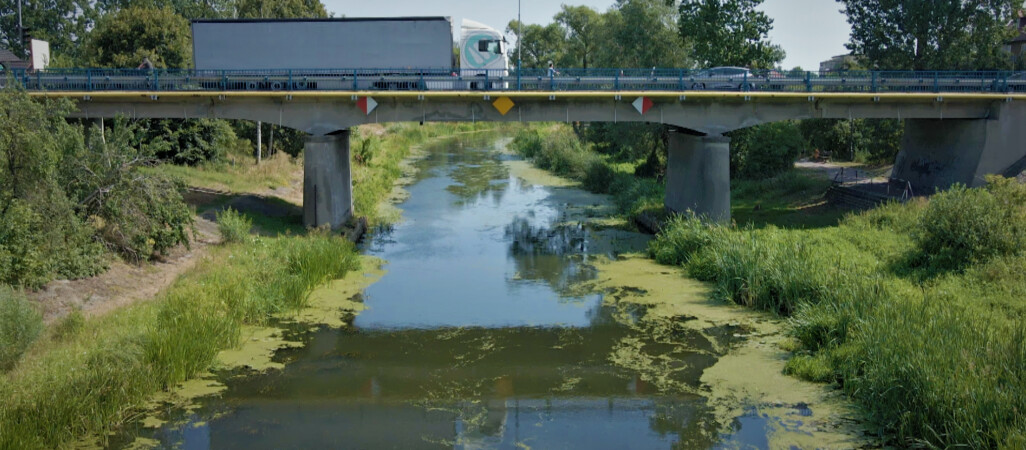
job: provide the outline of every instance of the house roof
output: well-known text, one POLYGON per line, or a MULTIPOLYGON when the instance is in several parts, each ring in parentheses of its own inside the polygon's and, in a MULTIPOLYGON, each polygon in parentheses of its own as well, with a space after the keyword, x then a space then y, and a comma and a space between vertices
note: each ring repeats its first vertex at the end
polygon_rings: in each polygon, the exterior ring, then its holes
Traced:
POLYGON ((2 65, 6 68, 19 69, 26 69, 30 67, 30 63, 19 58, 10 51, 0 47, 0 65, 2 65))

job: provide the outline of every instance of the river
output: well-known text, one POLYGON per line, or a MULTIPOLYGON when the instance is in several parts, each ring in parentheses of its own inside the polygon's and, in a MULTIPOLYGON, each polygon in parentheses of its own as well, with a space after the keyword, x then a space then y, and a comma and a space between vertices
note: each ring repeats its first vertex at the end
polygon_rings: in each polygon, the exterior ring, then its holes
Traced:
POLYGON ((283 348, 274 339, 249 339, 254 342, 272 342, 269 370, 223 369, 205 376, 210 391, 188 403, 156 401, 153 416, 130 424, 110 440, 110 447, 211 448, 695 448, 845 447, 861 445, 843 404, 828 388, 799 382, 781 374, 785 353, 777 348, 782 324, 769 316, 712 302, 706 287, 640 256, 650 236, 623 230, 607 197, 587 192, 532 167, 503 149, 508 140, 485 132, 441 140, 423 148, 401 204, 402 222, 371 234, 364 244, 367 265, 381 268, 356 275, 358 288, 340 281, 314 294, 326 315, 308 314, 280 322, 278 333, 291 343, 283 348), (332 299, 341 297, 348 306, 342 312, 332 299))

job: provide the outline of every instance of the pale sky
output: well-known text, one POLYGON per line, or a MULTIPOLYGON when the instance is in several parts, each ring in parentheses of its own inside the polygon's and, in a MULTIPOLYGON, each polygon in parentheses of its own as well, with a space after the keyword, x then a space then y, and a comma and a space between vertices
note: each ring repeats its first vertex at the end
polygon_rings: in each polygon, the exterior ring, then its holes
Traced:
MULTIPOLYGON (((836 55, 848 53, 844 46, 851 30, 840 10, 840 4, 832 0, 766 0, 762 7, 774 21, 774 28, 770 35, 771 41, 782 46, 788 54, 782 65, 788 69, 798 66, 808 70, 818 70, 820 62, 836 55)), ((518 0, 322 0, 329 11, 337 16, 358 17, 423 16, 448 16, 453 18, 454 27, 458 27, 461 19, 465 17, 502 30, 510 20, 517 17, 518 0)), ((559 10, 561 3, 589 6, 599 11, 605 11, 613 4, 613 0, 567 0, 563 2, 550 0, 521 0, 521 12, 524 23, 548 24, 559 10)))

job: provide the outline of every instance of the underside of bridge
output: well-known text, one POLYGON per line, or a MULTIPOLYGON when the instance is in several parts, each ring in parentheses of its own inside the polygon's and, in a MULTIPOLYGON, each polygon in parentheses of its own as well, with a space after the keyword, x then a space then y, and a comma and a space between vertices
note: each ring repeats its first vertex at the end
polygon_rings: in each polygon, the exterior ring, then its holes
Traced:
POLYGON ((691 211, 715 221, 730 220, 729 140, 723 132, 781 120, 819 118, 905 118, 906 136, 892 175, 911 184, 917 194, 957 183, 980 186, 986 173, 1006 174, 1026 166, 1026 96, 1009 94, 844 93, 746 92, 523 92, 501 93, 451 92, 99 92, 32 93, 37 97, 72 97, 80 108, 73 116, 88 118, 123 116, 134 118, 215 118, 259 120, 310 132, 305 151, 304 221, 306 225, 340 227, 353 214, 348 129, 361 124, 405 121, 604 122, 647 122, 671 125, 676 131, 670 136, 665 206, 675 212, 691 211))

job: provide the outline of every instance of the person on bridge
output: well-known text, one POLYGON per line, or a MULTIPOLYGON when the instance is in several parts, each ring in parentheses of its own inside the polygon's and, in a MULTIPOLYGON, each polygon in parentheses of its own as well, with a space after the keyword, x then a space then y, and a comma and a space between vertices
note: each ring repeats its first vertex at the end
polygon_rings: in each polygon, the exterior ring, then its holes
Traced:
POLYGON ((137 68, 137 69, 141 69, 152 70, 154 67, 153 63, 147 58, 149 57, 144 57, 143 61, 142 62, 137 68))
POLYGON ((548 61, 549 66, 548 69, 548 76, 551 77, 555 76, 560 74, 554 67, 553 61, 549 60, 551 61, 548 61))

